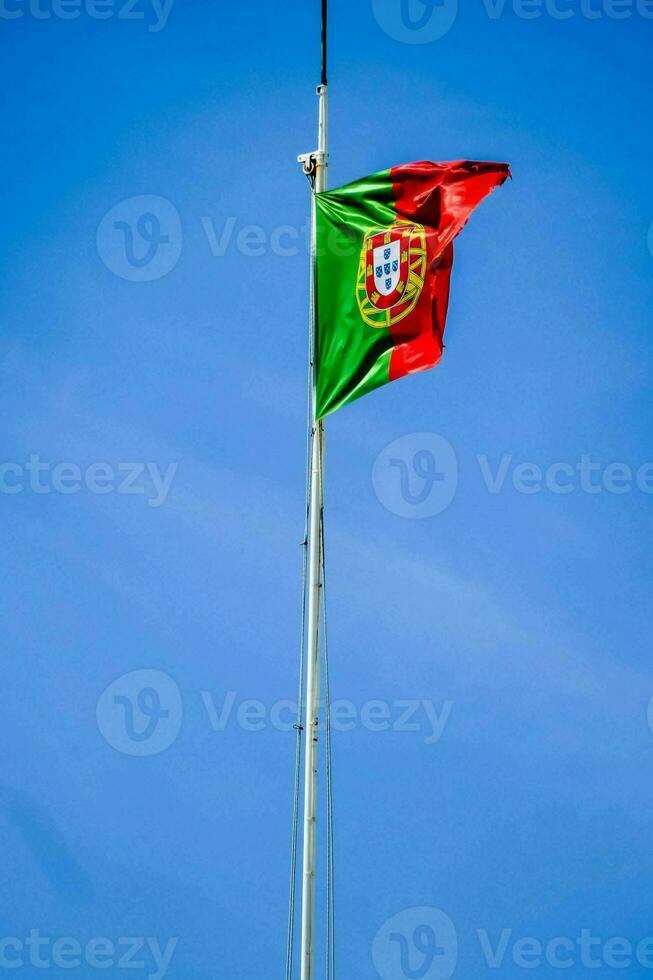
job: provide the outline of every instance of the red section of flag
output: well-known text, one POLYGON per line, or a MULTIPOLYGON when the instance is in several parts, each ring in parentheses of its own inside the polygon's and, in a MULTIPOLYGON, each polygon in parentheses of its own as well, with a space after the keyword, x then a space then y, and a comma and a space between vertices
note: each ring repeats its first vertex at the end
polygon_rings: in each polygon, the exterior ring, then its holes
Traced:
POLYGON ((390 380, 433 367, 442 356, 453 256, 453 240, 463 228, 475 207, 496 187, 501 185, 511 175, 507 164, 460 161, 440 164, 424 161, 392 168, 391 172, 397 217, 423 224, 426 233, 427 269, 421 296, 413 312, 390 328, 391 335, 395 341, 390 360, 390 380))
POLYGON ((438 363, 443 353, 443 341, 449 298, 451 271, 453 263, 453 244, 449 244, 442 255, 438 257, 433 246, 433 236, 427 232, 427 273, 423 290, 415 310, 404 320, 389 328, 395 344, 390 356, 389 375, 390 381, 411 373, 429 369, 438 363))

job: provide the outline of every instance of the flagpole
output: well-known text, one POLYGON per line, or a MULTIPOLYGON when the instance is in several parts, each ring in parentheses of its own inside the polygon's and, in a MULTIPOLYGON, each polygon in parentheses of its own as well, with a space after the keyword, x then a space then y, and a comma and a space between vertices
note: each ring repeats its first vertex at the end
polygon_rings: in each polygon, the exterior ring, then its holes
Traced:
POLYGON ((316 328, 317 322, 316 255, 317 251, 315 194, 327 190, 328 148, 327 43, 327 0, 321 0, 321 46, 322 50, 321 81, 317 89, 318 101, 318 150, 299 158, 312 179, 311 212, 311 335, 310 340, 311 378, 311 452, 307 641, 304 783, 301 954, 301 980, 313 980, 315 937, 315 892, 318 768, 318 738, 320 683, 320 613, 322 584, 322 546, 321 542, 324 432, 323 422, 316 420, 316 328))

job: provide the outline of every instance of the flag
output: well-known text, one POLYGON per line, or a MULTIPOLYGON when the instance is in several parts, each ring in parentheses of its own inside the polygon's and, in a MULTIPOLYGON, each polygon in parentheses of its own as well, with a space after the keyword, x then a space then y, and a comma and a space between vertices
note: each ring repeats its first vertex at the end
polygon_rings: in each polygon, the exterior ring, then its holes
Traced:
POLYGON ((426 161, 394 167, 335 190, 316 194, 317 303, 316 310, 316 418, 321 418, 383 384, 436 365, 442 356, 453 254, 453 241, 478 203, 511 175, 508 164, 461 161, 440 164, 426 161))

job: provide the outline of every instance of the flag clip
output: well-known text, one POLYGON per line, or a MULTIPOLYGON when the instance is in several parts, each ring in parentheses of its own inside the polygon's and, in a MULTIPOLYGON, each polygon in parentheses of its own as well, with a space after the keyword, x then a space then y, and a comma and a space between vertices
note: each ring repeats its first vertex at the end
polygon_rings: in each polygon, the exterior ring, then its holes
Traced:
POLYGON ((326 153, 320 150, 316 150, 309 153, 299 155, 296 161, 302 165, 304 173, 308 176, 314 175, 317 167, 325 164, 326 160, 326 153))

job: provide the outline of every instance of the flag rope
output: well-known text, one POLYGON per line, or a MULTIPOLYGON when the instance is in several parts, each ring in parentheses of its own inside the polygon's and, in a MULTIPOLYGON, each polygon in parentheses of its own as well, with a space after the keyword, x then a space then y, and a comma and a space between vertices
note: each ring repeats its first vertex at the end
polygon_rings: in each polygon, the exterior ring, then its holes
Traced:
MULTIPOLYGON (((294 725, 296 736, 291 845, 291 857, 285 979, 292 980, 293 971, 296 877, 298 844, 299 810, 303 727, 302 723, 303 711, 303 694, 305 667, 306 627, 308 571, 308 549, 309 527, 312 443, 314 436, 312 425, 311 387, 312 371, 312 348, 309 354, 306 416, 305 511, 303 540, 301 546, 303 550, 301 596, 301 614, 299 672, 296 721, 294 725)), ((311 275, 311 294, 313 288, 311 275)))
POLYGON ((327 817, 327 884, 326 905, 327 909, 326 928, 326 980, 335 980, 335 896, 334 863, 333 781, 331 722, 331 691, 327 620, 326 566, 324 522, 324 505, 323 486, 321 486, 321 517, 320 521, 322 580, 322 601, 325 690, 325 732, 327 817))

